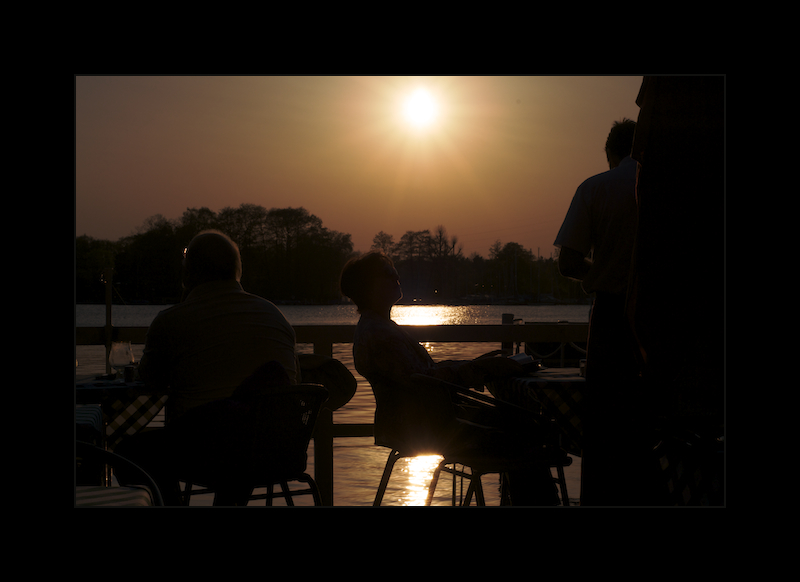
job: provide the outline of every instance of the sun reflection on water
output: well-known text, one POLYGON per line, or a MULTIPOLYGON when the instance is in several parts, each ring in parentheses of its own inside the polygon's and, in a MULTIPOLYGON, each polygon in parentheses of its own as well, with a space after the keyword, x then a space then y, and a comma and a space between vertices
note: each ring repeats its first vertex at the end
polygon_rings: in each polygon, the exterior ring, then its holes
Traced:
MULTIPOLYGON (((392 307, 391 317, 398 325, 407 326, 460 325, 475 325, 480 323, 479 319, 480 307, 476 309, 472 306, 416 305, 396 305, 392 307)), ((464 344, 456 344, 424 342, 420 344, 437 360, 450 359, 463 359, 464 344)))
POLYGON ((466 310, 458 306, 428 305, 397 305, 393 307, 391 317, 399 325, 416 325, 420 326, 435 325, 455 325, 473 323, 465 319, 466 310))
POLYGON ((438 455, 423 455, 415 457, 409 458, 401 470, 401 473, 407 481, 400 495, 400 501, 403 506, 424 506, 427 498, 429 488, 434 472, 436 468, 443 458, 438 455))

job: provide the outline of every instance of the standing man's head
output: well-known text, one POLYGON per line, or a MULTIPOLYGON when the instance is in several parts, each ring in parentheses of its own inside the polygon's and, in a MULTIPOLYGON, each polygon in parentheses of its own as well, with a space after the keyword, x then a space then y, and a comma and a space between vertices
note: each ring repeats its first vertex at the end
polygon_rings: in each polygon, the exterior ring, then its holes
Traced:
POLYGON ((615 121, 605 143, 605 150, 610 169, 616 168, 623 159, 631 154, 636 122, 624 117, 621 121, 615 121))
POLYGON ((196 235, 185 249, 184 253, 182 283, 184 288, 189 291, 198 285, 212 281, 231 280, 240 281, 242 273, 242 264, 238 246, 226 235, 219 231, 213 230, 207 230, 196 235))

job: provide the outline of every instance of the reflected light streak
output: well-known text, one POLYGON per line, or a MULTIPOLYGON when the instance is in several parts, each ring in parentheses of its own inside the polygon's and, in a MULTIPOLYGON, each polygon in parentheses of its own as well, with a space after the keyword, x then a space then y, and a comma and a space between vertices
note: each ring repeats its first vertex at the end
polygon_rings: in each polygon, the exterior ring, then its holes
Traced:
MULTIPOLYGON (((392 309, 391 317, 398 325, 419 326, 448 325, 461 325, 473 323, 466 315, 466 311, 460 307, 437 305, 395 305, 392 309)), ((436 345, 428 341, 421 344, 432 355, 436 345)))
POLYGON ((413 306, 394 306, 392 313, 392 319, 399 325, 415 325, 419 326, 434 325, 444 325, 447 319, 447 309, 442 306, 429 306, 415 305, 413 306))
POLYGON ((402 474, 407 478, 407 483, 400 496, 400 501, 403 506, 424 506, 427 498, 429 488, 434 472, 436 468, 443 458, 439 455, 422 455, 413 458, 409 458, 406 465, 402 470, 402 474))
POLYGON ((458 307, 439 305, 395 305, 392 310, 391 318, 399 325, 414 325, 418 326, 439 325, 458 325, 472 323, 465 318, 464 309, 458 307))

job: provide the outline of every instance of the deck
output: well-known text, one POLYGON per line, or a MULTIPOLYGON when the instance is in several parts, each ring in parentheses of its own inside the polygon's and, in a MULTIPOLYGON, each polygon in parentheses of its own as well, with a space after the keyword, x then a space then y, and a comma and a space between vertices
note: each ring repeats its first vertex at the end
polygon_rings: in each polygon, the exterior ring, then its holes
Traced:
MULTIPOLYGON (((382 447, 377 447, 371 442, 373 431, 371 423, 335 423, 329 410, 317 422, 314 439, 309 452, 309 469, 320 487, 324 504, 329 505, 370 505, 389 451, 382 447)), ((563 348, 570 344, 586 342, 589 323, 535 323, 524 325, 485 325, 405 326, 406 331, 417 341, 463 343, 468 342, 497 343, 499 347, 513 348, 523 342, 559 343, 563 348)), ((350 344, 354 335, 355 325, 294 325, 298 344, 312 344, 314 353, 333 357, 333 345, 338 344, 350 344)), ((110 346, 111 341, 129 341, 133 344, 144 344, 147 327, 127 328, 109 326, 76 328, 76 345, 110 346)), ((401 477, 396 484, 391 482, 384 503, 407 500, 402 491, 419 486, 411 480, 423 481, 426 469, 404 466, 402 461, 394 468, 398 475, 406 475, 405 482, 401 477)), ((574 504, 579 496, 580 458, 575 458, 573 464, 566 469, 569 497, 574 504)), ((452 486, 441 480, 433 504, 449 504, 452 486)), ((492 504, 494 498, 489 475, 484 482, 488 504, 492 504)), ((210 504, 210 495, 193 498, 193 505, 210 504)))

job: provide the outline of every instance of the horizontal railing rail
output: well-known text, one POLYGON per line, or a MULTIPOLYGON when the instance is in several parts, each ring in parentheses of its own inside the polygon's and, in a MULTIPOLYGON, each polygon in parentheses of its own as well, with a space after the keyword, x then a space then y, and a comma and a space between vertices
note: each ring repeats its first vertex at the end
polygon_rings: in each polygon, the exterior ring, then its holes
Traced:
MULTIPOLYGON (((560 343, 562 347, 568 344, 587 342, 589 323, 529 323, 525 325, 502 324, 498 325, 452 325, 400 326, 414 339, 421 342, 477 342, 498 343, 502 346, 508 347, 525 342, 560 343)), ((314 475, 325 505, 333 505, 333 439, 340 437, 371 437, 373 433, 373 424, 334 423, 332 412, 324 408, 315 428, 314 443, 314 475)), ((332 357, 334 344, 352 344, 356 325, 298 325, 294 326, 297 344, 313 344, 314 353, 332 357)), ((144 344, 148 327, 116 327, 75 327, 75 345, 105 345, 107 351, 112 341, 128 341, 134 344, 144 344)))
MULTIPOLYGON (((416 341, 437 342, 495 342, 506 343, 531 342, 585 342, 588 334, 588 323, 529 323, 525 325, 452 325, 402 326, 416 341)), ((330 352, 330 346, 337 343, 352 343, 355 331, 355 325, 294 325, 298 344, 314 344, 314 353, 323 353, 330 352)), ((148 327, 113 327, 109 330, 105 327, 75 327, 76 345, 105 345, 110 341, 129 341, 133 344, 144 344, 148 327)))

